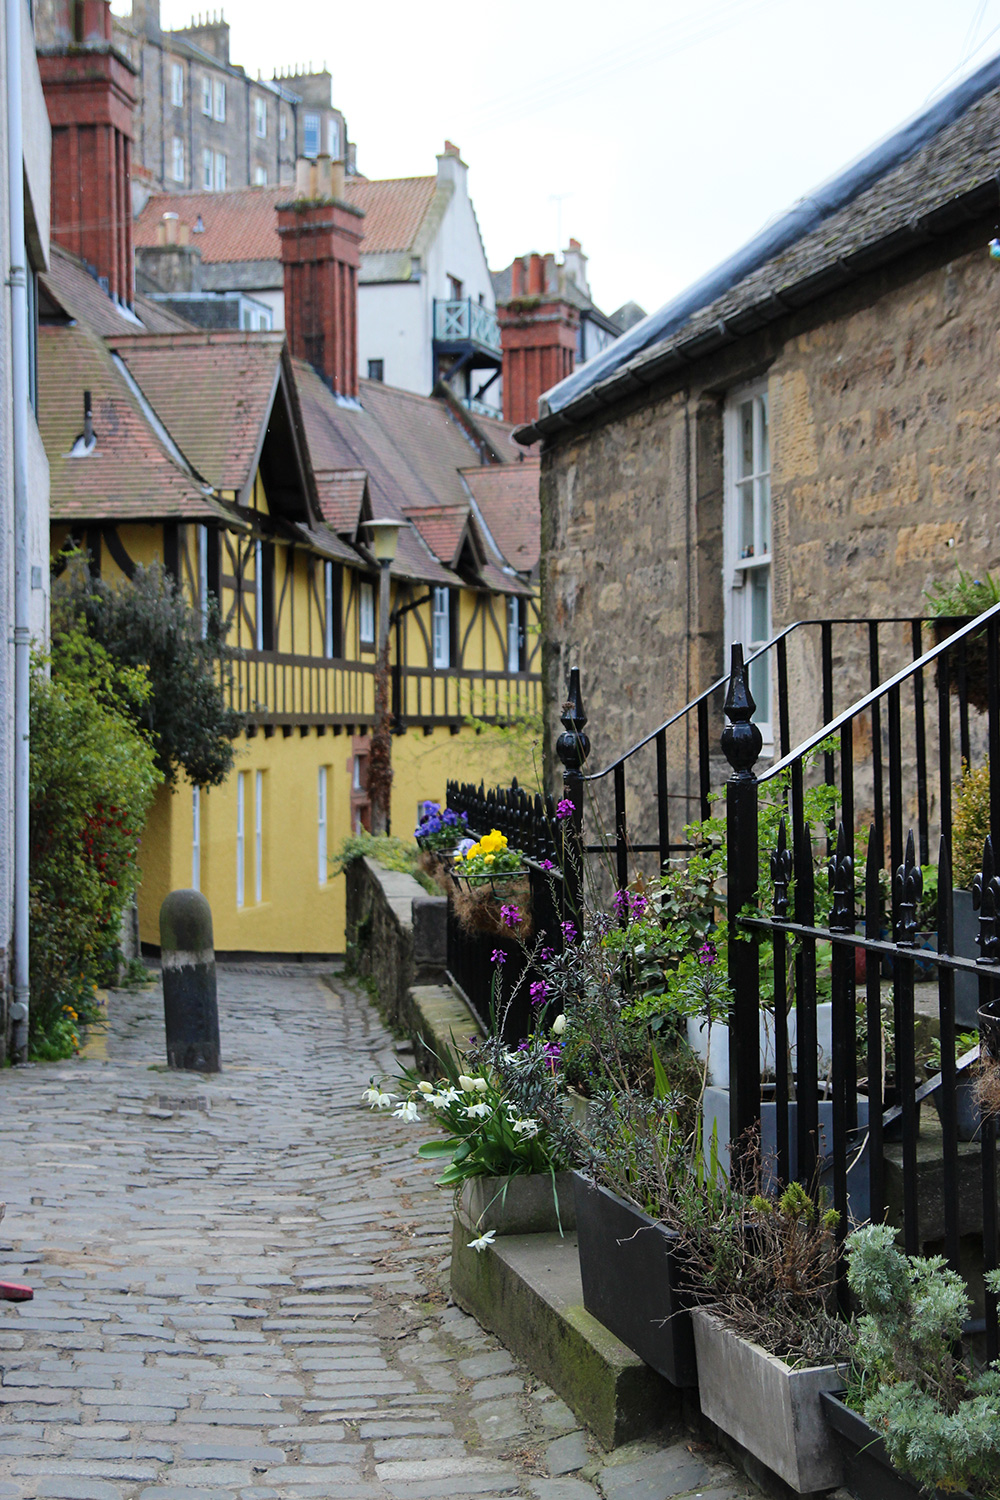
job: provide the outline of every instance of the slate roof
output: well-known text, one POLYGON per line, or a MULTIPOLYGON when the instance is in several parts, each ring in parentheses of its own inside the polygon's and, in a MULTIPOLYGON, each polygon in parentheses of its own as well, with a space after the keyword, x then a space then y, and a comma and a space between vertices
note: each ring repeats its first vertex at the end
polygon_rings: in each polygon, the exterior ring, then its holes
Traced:
POLYGON ((519 430, 518 439, 531 440, 624 396, 677 367, 768 324, 969 220, 995 212, 998 199, 996 164, 1000 133, 1000 61, 997 57, 830 182, 803 200, 728 260, 733 265, 747 264, 748 270, 723 287, 725 265, 634 328, 617 344, 541 398, 539 420, 519 430), (783 247, 753 264, 755 247, 769 237, 783 247), (701 297, 701 284, 716 291, 701 297))
POLYGON ((213 487, 242 493, 252 484, 261 441, 276 388, 284 334, 201 330, 182 334, 133 334, 111 338, 111 346, 119 353, 155 411, 195 470, 213 487))
POLYGON ((481 513, 486 527, 510 565, 522 573, 530 574, 537 568, 540 558, 540 514, 538 494, 540 463, 539 458, 527 458, 520 463, 463 469, 462 475, 481 513))
POLYGON ((51 246, 49 271, 43 274, 42 282, 51 299, 70 316, 84 322, 95 332, 106 335, 135 332, 140 326, 150 331, 183 331, 193 326, 177 314, 139 294, 135 300, 135 319, 131 317, 113 302, 81 260, 53 242, 51 246))
MULTIPOLYGON (((200 214, 203 231, 191 234, 191 243, 200 250, 203 264, 257 261, 281 262, 276 207, 294 198, 294 188, 288 184, 213 192, 156 193, 151 196, 133 225, 136 248, 156 247, 158 226, 165 212, 173 212, 193 230, 200 214)), ((412 247, 438 187, 435 176, 371 181, 360 178, 347 178, 344 200, 365 212, 361 254, 378 254, 405 251, 412 247)))
POLYGON ((50 464, 50 517, 55 522, 149 520, 171 517, 199 520, 227 515, 226 509, 205 493, 204 487, 171 454, 157 436, 102 339, 78 322, 75 326, 41 326, 39 330, 39 428, 50 464), (96 444, 90 455, 70 457, 75 440, 83 432, 83 390, 91 391, 96 444))

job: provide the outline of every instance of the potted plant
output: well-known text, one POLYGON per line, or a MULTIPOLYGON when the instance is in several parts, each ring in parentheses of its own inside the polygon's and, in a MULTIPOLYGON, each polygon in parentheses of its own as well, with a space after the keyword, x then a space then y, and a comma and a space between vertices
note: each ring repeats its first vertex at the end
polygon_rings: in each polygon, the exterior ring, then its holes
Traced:
POLYGON ((975 1081, 977 1102, 983 1112, 992 1116, 1000 1116, 1000 1001, 991 1000, 978 1013, 981 1040, 979 1065, 975 1081))
POLYGON ((454 883, 453 904, 458 919, 467 930, 513 935, 522 938, 531 936, 530 893, 527 868, 521 851, 510 848, 506 836, 494 829, 474 843, 467 843, 450 871, 454 883))
POLYGON ((440 884, 452 862, 458 845, 467 835, 467 816, 465 812, 458 813, 433 801, 426 801, 420 804, 420 816, 415 832, 415 840, 421 852, 418 861, 419 866, 440 884))
MULTIPOLYGON (((977 1139, 981 1126, 981 1109, 978 1095, 980 1071, 977 1067, 980 1055, 979 1035, 974 1032, 958 1032, 955 1037, 956 1069, 955 1085, 957 1134, 960 1141, 969 1142, 977 1139)), ((938 1036, 930 1039, 930 1061, 933 1072, 941 1072, 941 1045, 938 1036)), ((940 1118, 943 1104, 942 1092, 939 1086, 933 1092, 933 1100, 940 1118)))
MULTIPOLYGON (((893 1227, 870 1224, 848 1237, 849 1284, 861 1312, 851 1329, 852 1359, 846 1392, 822 1396, 826 1416, 843 1455, 848 1486, 858 1500, 915 1500, 919 1496, 964 1493, 990 1500, 1000 1498, 1000 1365, 977 1371, 960 1350, 971 1303, 963 1280, 941 1257, 906 1257, 896 1247, 893 1227)), ((987 1273, 987 1284, 994 1293, 1000 1291, 1000 1271, 987 1273)))
MULTIPOLYGON (((959 568, 957 580, 949 583, 937 581, 925 593, 933 623, 935 642, 940 644, 965 624, 1000 602, 1000 589, 989 573, 983 578, 974 577, 959 568)), ((981 631, 966 638, 964 652, 964 691, 969 702, 982 712, 987 712, 989 702, 986 634, 981 631)), ((958 649, 951 653, 948 666, 950 691, 957 695, 962 689, 962 672, 958 649)))
MULTIPOLYGON (((981 871, 985 841, 990 832, 989 760, 983 766, 976 768, 964 767, 962 777, 954 788, 952 831, 954 950, 961 957, 974 959, 978 957, 978 919, 973 903, 972 887, 975 876, 981 871)), ((968 1028, 978 1026, 979 984, 976 974, 956 972, 954 989, 956 1022, 960 1027, 968 1028)))

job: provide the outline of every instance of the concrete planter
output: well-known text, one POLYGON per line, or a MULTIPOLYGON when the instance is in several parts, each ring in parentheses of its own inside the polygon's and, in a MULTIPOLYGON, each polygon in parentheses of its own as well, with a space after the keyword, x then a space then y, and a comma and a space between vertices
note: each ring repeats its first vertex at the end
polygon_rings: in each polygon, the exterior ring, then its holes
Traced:
POLYGON ((820 1391, 843 1388, 843 1370, 836 1365, 796 1368, 732 1333, 704 1308, 692 1312, 702 1413, 801 1494, 841 1485, 843 1474, 842 1458, 820 1407, 820 1391))
MULTIPOLYGON (((709 1023, 695 1018, 688 1018, 686 1028, 688 1044, 700 1060, 708 1059, 708 1083, 728 1090, 730 1084, 729 1071, 729 1026, 724 1022, 709 1023)), ((774 1018, 772 1012, 762 1009, 759 1016, 759 1046, 761 1076, 774 1076, 775 1064, 774 1018)), ((829 1068, 832 1055, 832 1003, 823 1001, 816 1008, 818 1055, 818 1066, 822 1072, 829 1068)), ((797 1011, 793 1008, 788 1016, 788 1040, 791 1070, 797 1066, 797 1011)))
POLYGON ((499 1235, 513 1235, 537 1233, 558 1233, 560 1226, 564 1232, 575 1228, 575 1208, 571 1172, 562 1172, 555 1175, 555 1183, 549 1173, 519 1174, 509 1177, 479 1177, 468 1179, 460 1190, 459 1203, 461 1211, 480 1234, 492 1230, 499 1235))
MULTIPOLYGON (((953 893, 954 937, 954 952, 960 957, 976 960, 980 954, 976 940, 979 930, 979 918, 973 907, 972 890, 956 889, 953 893)), ((978 975, 966 972, 956 972, 954 979, 955 1017, 957 1029, 970 1030, 978 1027, 979 991, 978 975)))
MULTIPOLYGON (((882 1440, 860 1415, 844 1404, 841 1395, 825 1390, 820 1394, 821 1407, 842 1456, 845 1486, 856 1500, 928 1500, 927 1494, 914 1482, 899 1474, 892 1464, 882 1440)), ((971 1500, 966 1491, 952 1490, 946 1495, 940 1490, 936 1490, 937 1500, 971 1500)))
POLYGON ((633 1205, 576 1173, 574 1179, 577 1230, 584 1308, 650 1366, 676 1386, 689 1387, 698 1383, 690 1312, 684 1296, 680 1264, 674 1250, 675 1236, 633 1205))

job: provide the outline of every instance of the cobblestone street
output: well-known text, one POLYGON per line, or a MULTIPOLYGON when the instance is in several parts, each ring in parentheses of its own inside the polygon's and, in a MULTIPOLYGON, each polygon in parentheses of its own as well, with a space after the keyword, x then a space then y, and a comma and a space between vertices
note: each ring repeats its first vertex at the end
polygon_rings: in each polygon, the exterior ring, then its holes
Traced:
POLYGON ((420 1500, 424 1497, 519 1495, 544 1500, 659 1500, 693 1491, 722 1500, 756 1493, 712 1452, 692 1441, 633 1447, 605 1461, 565 1405, 447 1300, 450 1202, 414 1151, 422 1129, 366 1111, 359 1098, 372 1073, 393 1071, 393 1044, 368 1001, 337 974, 277 968, 219 971, 224 1073, 212 1079, 166 1071, 160 989, 111 996, 109 1035, 86 1058, 0 1074, 5 1141, 0 1237, 4 1277, 34 1286, 32 1303, 0 1303, 0 1401, 0 1500, 184 1500, 313 1496, 328 1500, 420 1500))

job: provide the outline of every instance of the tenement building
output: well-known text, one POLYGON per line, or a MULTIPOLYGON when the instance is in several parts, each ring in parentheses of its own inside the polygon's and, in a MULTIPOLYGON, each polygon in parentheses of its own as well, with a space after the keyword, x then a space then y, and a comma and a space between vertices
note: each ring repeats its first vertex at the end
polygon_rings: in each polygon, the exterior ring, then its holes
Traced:
MULTIPOLYGON (((1000 125, 1000 60, 996 58, 895 135, 765 229, 741 251, 546 392, 516 438, 543 444, 541 494, 543 538, 542 589, 548 718, 554 725, 569 666, 581 665, 596 767, 639 739, 722 675, 730 641, 757 646, 800 617, 921 615, 931 583, 954 578, 956 564, 979 574, 1000 562, 996 304, 1000 269, 989 248, 997 223, 996 139, 1000 125)), ((818 644, 789 652, 789 673, 820 723, 818 644)), ((768 668, 752 677, 766 746, 775 742, 768 668)), ((835 660, 837 681, 862 681, 860 659, 835 660)), ((683 758, 671 766, 671 790, 690 797, 683 758)))

